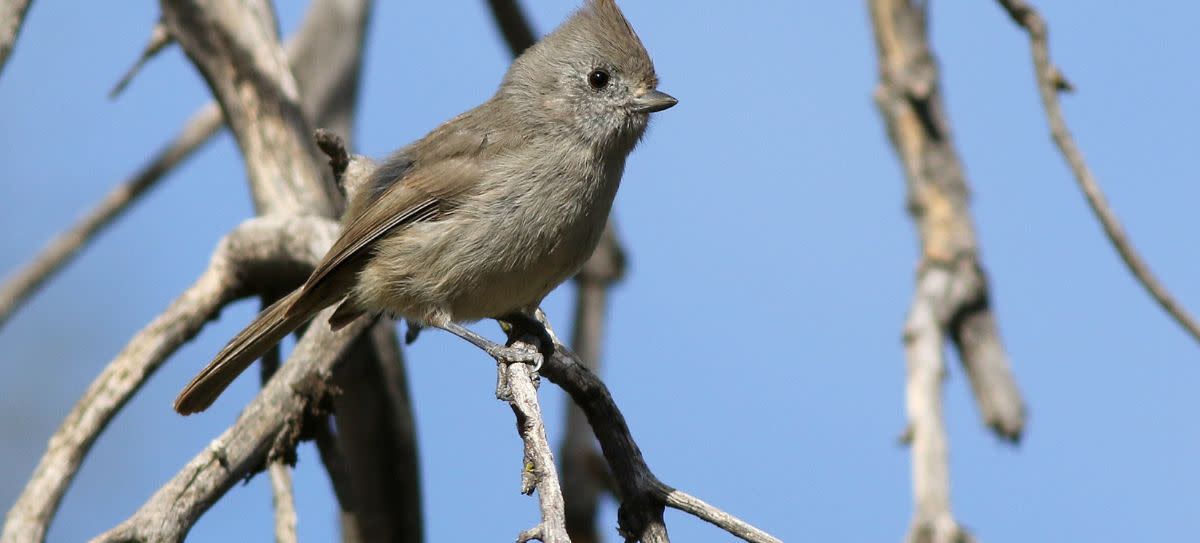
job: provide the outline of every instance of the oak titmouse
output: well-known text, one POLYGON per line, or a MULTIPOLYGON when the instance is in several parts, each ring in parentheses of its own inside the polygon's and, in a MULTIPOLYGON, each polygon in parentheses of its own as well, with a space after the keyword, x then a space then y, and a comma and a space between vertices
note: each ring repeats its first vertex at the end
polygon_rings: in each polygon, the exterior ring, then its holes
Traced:
POLYGON ((577 272, 595 248, 603 230, 629 154, 647 129, 649 114, 674 106, 677 100, 658 90, 653 64, 641 42, 613 0, 591 0, 568 21, 515 59, 493 98, 446 123, 386 159, 350 198, 341 235, 302 287, 265 309, 248 327, 238 334, 180 394, 173 407, 184 415, 205 410, 241 371, 319 311, 340 302, 329 322, 336 329, 365 314, 387 314, 434 327, 533 311, 550 291, 577 272))

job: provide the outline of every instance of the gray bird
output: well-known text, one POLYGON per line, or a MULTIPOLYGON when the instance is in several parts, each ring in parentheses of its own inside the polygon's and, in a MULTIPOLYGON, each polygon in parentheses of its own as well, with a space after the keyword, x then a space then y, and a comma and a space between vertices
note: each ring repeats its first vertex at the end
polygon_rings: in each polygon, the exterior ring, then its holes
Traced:
POLYGON ((551 290, 576 273, 598 244, 630 153, 646 131, 650 114, 672 107, 678 101, 657 89, 658 79, 646 49, 613 0, 590 0, 563 24, 514 60, 494 97, 389 156, 349 198, 341 235, 302 287, 271 305, 225 347, 180 393, 173 408, 184 415, 202 411, 251 363, 324 308, 340 302, 329 323, 335 330, 364 315, 386 314, 434 327, 531 313, 551 290))

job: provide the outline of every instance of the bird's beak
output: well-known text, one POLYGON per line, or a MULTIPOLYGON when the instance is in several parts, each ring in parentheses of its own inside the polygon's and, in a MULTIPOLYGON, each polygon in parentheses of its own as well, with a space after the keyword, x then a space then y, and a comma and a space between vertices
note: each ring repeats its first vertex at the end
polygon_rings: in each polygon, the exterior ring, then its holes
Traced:
POLYGON ((652 90, 634 98, 633 103, 633 110, 642 113, 651 113, 665 110, 672 107, 678 103, 677 99, 663 92, 656 90, 652 90))

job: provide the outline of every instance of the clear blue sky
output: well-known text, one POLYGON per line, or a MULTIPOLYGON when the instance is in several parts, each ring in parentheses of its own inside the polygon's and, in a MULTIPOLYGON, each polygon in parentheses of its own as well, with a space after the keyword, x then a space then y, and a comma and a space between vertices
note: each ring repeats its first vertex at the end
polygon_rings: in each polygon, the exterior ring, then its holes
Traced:
MULTIPOLYGON (((911 512, 908 453, 894 441, 904 426, 901 327, 912 288, 916 244, 904 207, 902 175, 872 103, 875 61, 864 2, 626 2, 627 13, 652 53, 665 89, 682 102, 659 117, 631 161, 615 208, 633 263, 612 301, 605 375, 651 465, 660 477, 791 541, 899 541, 911 512)), ((1183 541, 1200 531, 1199 348, 1142 294, 1107 243, 1050 143, 1035 93, 1026 40, 992 2, 940 2, 932 3, 934 43, 940 53, 949 112, 974 193, 974 210, 1004 340, 1031 410, 1028 433, 1018 449, 1000 443, 983 429, 958 366, 952 364, 945 390, 956 514, 985 541, 1183 541)), ((0 80, 0 269, 6 274, 90 206, 172 134, 209 95, 178 49, 153 61, 116 103, 105 92, 137 55, 157 14, 151 2, 36 2, 15 53, 0 80)), ((151 193, 0 331, 0 507, 7 510, 66 411, 114 354, 200 272, 219 237, 251 213, 241 165, 230 137, 222 136, 151 193)), ((1092 165, 1134 240, 1186 306, 1200 312, 1200 258, 1195 249, 1200 78, 1195 4, 1157 0, 1132 9, 1124 2, 1039 2, 1052 28, 1054 56, 1080 92, 1066 99, 1066 112, 1092 165)), ((441 333, 427 333, 408 353, 418 420, 429 542, 508 540, 535 521, 535 500, 518 495, 520 450, 509 409, 493 398, 494 367, 483 354, 441 333)), ((488 97, 508 64, 507 54, 480 0, 379 2, 370 35, 358 136, 362 153, 380 156, 488 97)), ((253 314, 254 301, 230 308, 163 368, 99 440, 64 502, 51 541, 80 542, 118 523, 222 430, 254 393, 256 378, 241 379, 209 413, 184 419, 169 410, 177 389, 253 314)), ((195 541, 269 540, 269 490, 262 476, 230 492, 191 532, 195 541)), ((334 541, 337 514, 312 445, 304 445, 295 474, 303 541, 334 541)), ((729 537, 680 513, 667 516, 677 541, 726 541, 729 537)), ((550 30, 576 6, 575 0, 525 2, 539 29, 550 30)), ((560 435, 563 398, 552 385, 541 393, 554 440, 560 435)), ((545 308, 565 333, 570 317, 569 290, 553 294, 545 308)), ((302 2, 282 2, 285 31, 297 25, 302 2)), ((616 526, 611 506, 603 522, 616 526)))

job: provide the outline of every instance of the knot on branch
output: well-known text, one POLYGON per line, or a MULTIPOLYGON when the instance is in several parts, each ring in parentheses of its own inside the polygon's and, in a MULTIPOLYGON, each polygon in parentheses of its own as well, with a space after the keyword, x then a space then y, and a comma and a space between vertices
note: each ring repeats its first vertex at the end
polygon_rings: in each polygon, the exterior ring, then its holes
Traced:
POLYGON ((339 387, 332 383, 331 375, 326 372, 314 372, 306 375, 292 387, 303 404, 301 409, 287 415, 266 456, 264 466, 252 471, 245 476, 247 480, 266 466, 276 462, 281 462, 293 467, 296 462, 296 447, 302 441, 314 440, 322 429, 322 419, 333 412, 333 400, 343 392, 339 387))

